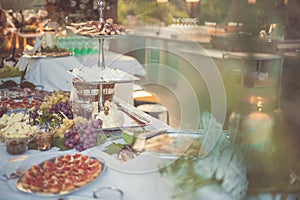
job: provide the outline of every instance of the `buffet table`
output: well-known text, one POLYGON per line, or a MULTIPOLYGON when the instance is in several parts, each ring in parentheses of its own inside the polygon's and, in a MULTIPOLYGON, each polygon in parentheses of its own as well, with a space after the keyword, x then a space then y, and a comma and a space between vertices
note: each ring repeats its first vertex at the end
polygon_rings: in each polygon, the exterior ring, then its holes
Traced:
MULTIPOLYGON (((99 187, 116 187, 120 189, 124 192, 124 200, 140 199, 147 200, 159 199, 162 200, 171 200, 172 192, 172 184, 166 179, 162 177, 158 171, 144 172, 125 172, 108 167, 98 179, 83 189, 65 196, 65 199, 84 199, 93 198, 93 191, 99 187)), ((30 150, 24 155, 28 157, 21 165, 20 169, 28 169, 31 165, 40 163, 44 160, 63 154, 72 154, 76 152, 73 150, 60 152, 54 148, 46 152, 40 152, 36 150, 30 150)), ((0 181, 0 188, 1 194, 0 199, 13 199, 28 200, 41 199, 41 197, 36 195, 26 194, 18 190, 15 186, 16 179, 6 182, 0 181)), ((231 199, 228 195, 218 190, 220 189, 213 187, 206 187, 202 189, 202 194, 204 198, 210 196, 214 199, 231 199)), ((145 165, 145 161, 148 160, 149 164, 153 163, 157 164, 155 157, 147 156, 135 160, 127 165, 131 167, 145 165)), ((2 158, 4 158, 1 164, 2 171, 9 160, 18 156, 9 156, 2 147, 0 153, 2 158)), ((89 155, 96 155, 100 157, 104 154, 100 152, 96 148, 88 150, 82 153, 89 155)), ((59 199, 59 197, 43 197, 43 199, 59 199)), ((104 161, 109 162, 109 158, 104 161)))
MULTIPOLYGON (((82 190, 71 194, 73 196, 82 197, 82 199, 86 199, 88 197, 92 198, 92 193, 95 188, 102 186, 111 186, 116 187, 122 190, 125 194, 124 199, 170 199, 170 188, 166 182, 160 180, 160 176, 158 172, 146 173, 142 174, 126 173, 118 171, 113 169, 107 168, 105 172, 94 182, 90 185, 82 190)), ((12 180, 7 183, 1 181, 1 195, 0 199, 18 199, 22 200, 29 199, 40 199, 41 197, 23 193, 23 192, 17 190, 14 186, 15 180, 12 180)), ((29 167, 30 165, 39 163, 47 158, 51 158, 56 155, 60 155, 62 154, 54 150, 54 149, 48 152, 40 152, 30 151, 24 154, 28 156, 29 167)), ((6 157, 5 152, 1 151, 1 155, 6 157)), ((66 151, 65 153, 76 153, 73 151, 66 151)), ((89 154, 92 150, 87 150, 85 153, 89 154)))
MULTIPOLYGON (((84 199, 93 198, 93 191, 99 187, 116 187, 124 192, 124 200, 140 199, 149 200, 157 199, 166 200, 171 200, 174 193, 172 177, 161 174, 160 170, 162 166, 167 166, 175 161, 176 157, 160 156, 159 154, 148 152, 144 152, 125 162, 117 159, 116 154, 109 154, 103 149, 107 142, 118 142, 115 137, 120 135, 124 140, 123 130, 133 131, 133 127, 129 127, 124 124, 121 129, 116 128, 105 130, 111 136, 104 140, 104 143, 81 152, 84 155, 88 155, 102 161, 106 167, 102 173, 92 182, 80 189, 64 196, 39 196, 35 194, 20 191, 16 186, 17 179, 2 180, 4 174, 8 175, 17 171, 25 171, 35 164, 39 164, 46 160, 63 155, 79 153, 77 150, 73 149, 66 150, 60 149, 56 146, 46 151, 40 151, 33 148, 20 155, 14 155, 8 154, 3 143, 0 147, 0 156, 3 160, 0 163, 0 193, 1 191, 0 199, 18 199, 22 200, 31 199, 84 199)), ((143 126, 138 125, 141 121, 135 126, 134 130, 138 132, 151 131, 172 130, 177 131, 163 122, 146 114, 142 115, 148 119, 148 123, 143 126)), ((217 184, 201 188, 197 194, 200 197, 206 197, 210 196, 216 199, 231 199, 217 184)), ((135 108, 121 100, 116 99, 117 103, 124 105, 129 110, 135 108)), ((140 114, 138 118, 146 120, 140 114)), ((132 110, 130 116, 134 116, 132 110)), ((134 117, 134 122, 138 119, 134 117)))
MULTIPOLYGON (((17 64, 20 68, 20 70, 24 70, 28 64, 28 68, 25 77, 26 80, 36 85, 42 85, 46 91, 60 90, 69 91, 72 89, 72 79, 74 76, 67 71, 83 65, 86 66, 92 66, 97 64, 97 57, 88 57, 82 58, 82 63, 74 56, 57 57, 39 58, 33 58, 29 56, 23 55, 19 60, 17 64)), ((145 76, 145 72, 143 67, 137 60, 132 57, 122 55, 111 52, 107 53, 107 66, 112 68, 116 68, 126 72, 133 75, 145 76)))
MULTIPOLYGON (((134 159, 126 163, 121 163, 111 156, 101 151, 98 147, 93 147, 81 153, 103 159, 107 167, 103 174, 92 183, 81 190, 68 195, 68 199, 79 199, 80 196, 83 199, 92 198, 93 189, 103 186, 110 186, 120 188, 124 193, 124 200, 141 199, 149 200, 152 199, 170 199, 171 191, 170 185, 164 180, 161 177, 157 170, 151 170, 155 164, 155 169, 158 163, 163 161, 151 155, 140 156, 138 159, 134 159)), ((15 156, 8 154, 2 145, 0 149, 0 154, 2 161, 0 164, 0 172, 2 173, 10 167, 15 169, 19 165, 19 170, 25 170, 34 164, 38 164, 45 160, 59 155, 79 153, 75 150, 60 151, 55 147, 47 151, 29 150, 24 154, 22 155, 15 156), (24 158, 23 156, 27 157, 24 161, 13 164, 13 159, 24 158)), ((0 190, 1 194, 0 199, 18 199, 22 200, 29 199, 41 199, 41 197, 21 192, 15 186, 16 179, 5 182, 0 180, 0 190)), ((169 127, 157 119, 153 118, 152 119, 153 124, 145 129, 162 128, 169 127)), ((43 197, 43 199, 57 199, 60 197, 55 197, 47 198, 43 197)))
MULTIPOLYGON (((51 196, 43 197, 33 194, 20 191, 16 188, 16 183, 17 179, 6 180, 2 180, 4 174, 9 174, 17 170, 24 171, 31 167, 32 165, 41 163, 46 160, 59 156, 80 153, 74 149, 62 151, 56 147, 52 147, 49 151, 27 150, 23 155, 11 155, 7 153, 3 144, 0 145, 0 156, 2 160, 0 163, 0 173, 1 177, 0 184, 1 199, 5 200, 8 199, 32 200, 37 199, 52 199, 87 200, 93 198, 93 191, 100 187, 114 187, 123 191, 124 195, 124 200, 131 200, 135 199, 152 200, 154 199, 167 200, 175 199, 171 196, 175 194, 174 185, 176 181, 176 177, 172 177, 172 175, 161 174, 159 170, 161 165, 171 164, 175 161, 174 157, 162 157, 156 154, 147 153, 141 154, 134 158, 126 162, 121 162, 113 156, 103 151, 103 145, 93 147, 81 152, 84 155, 88 155, 103 161, 106 167, 102 174, 93 181, 79 190, 63 196, 51 196)), ((222 190, 218 184, 210 183, 200 187, 196 194, 196 199, 232 200, 231 196, 222 190)), ((259 193, 248 194, 245 199, 249 200, 256 199, 260 200, 271 199, 281 199, 285 197, 288 199, 296 199, 298 194, 284 194, 280 193, 276 194, 262 191, 259 193)), ((156 130, 173 129, 159 120, 150 116, 152 123, 143 127, 138 127, 141 131, 146 130, 156 130)), ((191 179, 188 184, 198 181, 195 179, 191 179)), ((208 163, 204 164, 207 169, 208 163)), ((225 172, 231 169, 226 168, 225 172)), ((223 158, 227 155, 219 156, 223 158)), ((113 130, 110 134, 114 134, 113 130)), ((221 168, 224 166, 220 164, 221 168)))

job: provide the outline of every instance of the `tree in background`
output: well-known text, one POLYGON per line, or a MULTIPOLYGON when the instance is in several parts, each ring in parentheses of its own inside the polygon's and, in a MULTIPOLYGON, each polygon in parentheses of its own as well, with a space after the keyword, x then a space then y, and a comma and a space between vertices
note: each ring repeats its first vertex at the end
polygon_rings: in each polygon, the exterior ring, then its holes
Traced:
MULTIPOLYGON (((197 19, 199 25, 204 24, 205 21, 216 22, 220 26, 225 28, 229 22, 236 22, 243 23, 243 31, 257 35, 260 30, 269 30, 270 24, 275 23, 283 27, 285 18, 285 7, 284 0, 257 0, 255 4, 248 4, 248 0, 200 0, 200 13, 197 19)), ((168 25, 172 23, 174 19, 188 17, 188 9, 185 0, 170 0, 166 3, 158 3, 154 0, 118 0, 118 18, 120 23, 126 24, 127 16, 131 15, 133 16, 137 16, 141 25, 157 24, 161 23, 168 25)))
POLYGON ((271 23, 275 23, 279 24, 283 26, 285 17, 285 7, 284 0, 257 0, 255 4, 248 4, 248 0, 201 0, 201 7, 200 14, 198 18, 198 23, 202 24, 206 21, 211 21, 215 22, 221 26, 226 26, 228 22, 237 22, 245 24, 243 28, 245 32, 247 32, 257 35, 261 29, 268 30, 271 23))
POLYGON ((229 21, 229 17, 230 19, 232 15, 233 10, 234 12, 235 7, 232 6, 232 1, 235 1, 233 0, 201 0, 201 7, 200 14, 198 18, 198 24, 205 24, 203 23, 207 21, 210 22, 215 22, 221 25, 227 21, 229 21))
POLYGON ((118 0, 118 15, 119 23, 123 24, 127 24, 127 16, 137 16, 139 20, 140 25, 162 25, 160 24, 168 25, 172 23, 173 19, 180 18, 188 17, 187 9, 185 1, 179 0, 174 0, 164 3, 158 3, 154 0, 118 0))

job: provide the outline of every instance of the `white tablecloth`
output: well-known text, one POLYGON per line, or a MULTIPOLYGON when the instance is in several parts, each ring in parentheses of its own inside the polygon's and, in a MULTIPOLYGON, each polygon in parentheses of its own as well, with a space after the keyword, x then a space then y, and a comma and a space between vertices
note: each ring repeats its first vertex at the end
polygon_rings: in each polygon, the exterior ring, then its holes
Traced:
MULTIPOLYGON (((167 182, 162 179, 160 175, 157 171, 149 173, 138 174, 121 172, 122 171, 115 170, 109 167, 107 167, 103 174, 99 177, 94 182, 83 189, 71 194, 82 197, 88 197, 92 198, 92 191, 98 187, 105 186, 111 186, 116 187, 120 189, 124 192, 124 200, 142 199, 146 200, 157 199, 170 199, 171 189, 167 182)), ((29 200, 37 199, 41 199, 41 197, 24 193, 18 190, 14 185, 16 180, 11 180, 7 182, 0 181, 0 193, 1 191, 0 199, 12 199, 16 200, 18 199, 22 200, 31 199, 29 200)), ((35 150, 31 150, 26 153, 27 157, 25 161, 21 165, 21 169, 25 169, 33 164, 37 164, 47 159, 60 155, 69 153, 74 155, 75 151, 73 150, 60 152, 53 148, 48 152, 40 152, 35 150)), ((1 148, 0 153, 2 158, 8 158, 12 157, 5 152, 4 148, 1 148)), ((86 154, 90 154, 91 149, 82 153, 86 154)), ((4 163, 8 160, 3 160, 2 163, 4 163)), ((50 198, 42 198, 45 199, 52 199, 50 198)))
MULTIPOLYGON (((74 77, 67 71, 77 67, 97 65, 97 56, 89 57, 91 56, 82 58, 82 63, 76 57, 72 56, 49 58, 30 58, 23 55, 19 60, 17 64, 21 70, 25 69, 28 64, 28 67, 25 78, 27 81, 31 82, 36 85, 40 85, 44 86, 44 90, 49 91, 57 90, 72 91, 72 80, 74 77)), ((145 75, 145 71, 143 67, 135 58, 118 54, 111 52, 107 52, 106 59, 106 66, 119 69, 133 75, 143 76, 145 75)))
POLYGON ((20 70, 24 70, 28 64, 28 68, 25 77, 26 80, 36 85, 40 85, 44 86, 44 90, 48 91, 59 90, 70 91, 72 88, 72 80, 74 77, 67 71, 79 66, 80 68, 81 64, 76 57, 72 56, 52 58, 43 58, 39 59, 22 56, 19 60, 17 64, 20 68, 20 70))

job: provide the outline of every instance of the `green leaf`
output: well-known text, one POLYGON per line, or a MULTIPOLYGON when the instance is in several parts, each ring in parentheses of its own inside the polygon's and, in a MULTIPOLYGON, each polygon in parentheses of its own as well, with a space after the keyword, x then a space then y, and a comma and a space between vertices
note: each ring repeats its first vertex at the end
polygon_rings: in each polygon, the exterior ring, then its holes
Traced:
POLYGON ((136 138, 135 134, 129 134, 125 132, 122 132, 123 140, 124 140, 126 144, 134 144, 135 140, 136 142, 136 138))
POLYGON ((113 143, 109 145, 108 145, 104 151, 105 152, 111 155, 116 154, 124 147, 124 145, 119 143, 113 143))
POLYGON ((67 140, 65 138, 61 138, 55 137, 53 141, 53 146, 57 147, 62 151, 69 150, 69 148, 64 145, 64 141, 67 140))

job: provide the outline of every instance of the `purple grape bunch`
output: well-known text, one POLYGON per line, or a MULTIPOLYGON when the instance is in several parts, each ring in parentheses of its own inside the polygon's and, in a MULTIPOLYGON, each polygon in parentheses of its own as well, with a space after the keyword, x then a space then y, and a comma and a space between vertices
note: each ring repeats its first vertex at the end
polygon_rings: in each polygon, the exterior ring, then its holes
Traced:
POLYGON ((62 112, 68 119, 72 119, 74 118, 72 110, 72 107, 70 103, 68 102, 58 102, 57 104, 53 105, 52 106, 52 112, 57 113, 58 113, 62 112))
POLYGON ((34 120, 36 120, 37 119, 39 115, 38 112, 38 108, 35 108, 34 110, 30 112, 30 117, 34 120))
MULTIPOLYGON (((62 114, 69 119, 73 119, 74 117, 71 105, 69 102, 58 102, 57 104, 53 104, 52 107, 45 110, 42 115, 45 117, 47 116, 45 115, 49 115, 49 117, 53 117, 52 114, 62 114)), ((39 108, 37 108, 32 111, 31 110, 30 116, 34 121, 39 117, 39 113, 37 112, 41 109, 39 108)))
POLYGON ((73 126, 69 131, 65 132, 64 136, 66 139, 64 143, 65 146, 71 149, 75 148, 75 149, 79 151, 83 151, 89 148, 93 147, 97 145, 98 132, 102 127, 102 120, 100 119, 96 119, 86 123, 78 123, 73 126))

